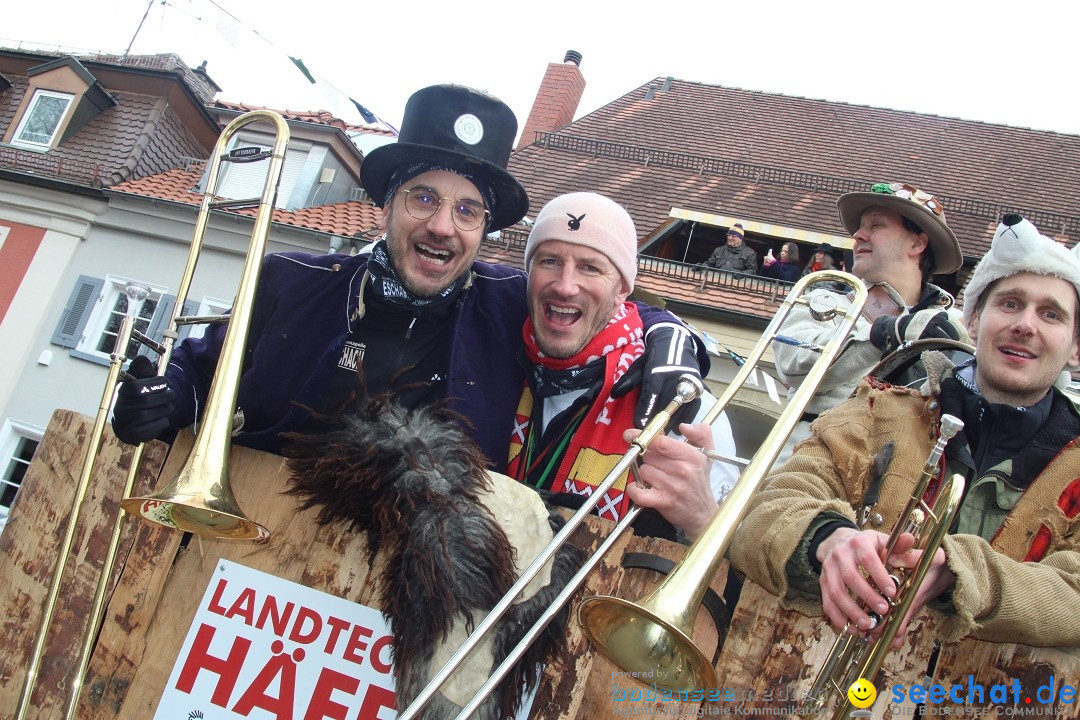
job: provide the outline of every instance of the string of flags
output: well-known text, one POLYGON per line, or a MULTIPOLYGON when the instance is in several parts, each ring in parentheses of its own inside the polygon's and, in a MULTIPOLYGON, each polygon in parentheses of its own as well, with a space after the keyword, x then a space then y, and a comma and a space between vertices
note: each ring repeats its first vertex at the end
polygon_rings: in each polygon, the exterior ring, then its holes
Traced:
POLYGON ((241 29, 245 30, 260 39, 269 46, 286 57, 310 84, 314 85, 320 90, 331 108, 345 100, 356 110, 368 125, 379 125, 397 135, 398 129, 381 118, 354 98, 334 86, 310 70, 302 58, 284 52, 254 29, 246 25, 214 0, 207 0, 218 12, 218 16, 212 24, 217 32, 230 48, 237 49, 241 29))

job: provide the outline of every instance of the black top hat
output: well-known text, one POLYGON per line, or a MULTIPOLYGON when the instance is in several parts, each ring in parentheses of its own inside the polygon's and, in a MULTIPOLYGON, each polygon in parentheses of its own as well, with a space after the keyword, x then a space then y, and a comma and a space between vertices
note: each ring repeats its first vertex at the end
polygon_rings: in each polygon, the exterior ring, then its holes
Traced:
POLYGON ((501 101, 480 91, 457 85, 436 85, 416 91, 407 101, 397 142, 376 148, 365 157, 361 166, 361 182, 371 198, 382 206, 392 174, 403 165, 418 162, 428 162, 475 177, 488 184, 495 196, 495 207, 491 209, 490 232, 505 228, 521 219, 528 210, 529 202, 525 188, 505 170, 517 132, 517 121, 511 109, 501 101))

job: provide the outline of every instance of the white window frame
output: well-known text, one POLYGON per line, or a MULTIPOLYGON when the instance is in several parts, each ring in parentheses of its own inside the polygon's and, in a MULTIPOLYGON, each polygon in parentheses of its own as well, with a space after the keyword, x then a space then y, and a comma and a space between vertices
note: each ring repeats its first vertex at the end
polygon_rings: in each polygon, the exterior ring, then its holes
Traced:
MULTIPOLYGON (((111 317, 112 311, 131 279, 113 275, 105 275, 104 283, 88 319, 81 337, 72 352, 90 358, 96 358, 107 363, 111 360, 110 354, 96 349, 111 317)), ((168 287, 149 284, 151 291, 150 297, 160 303, 167 292, 168 287)), ((147 324, 136 323, 136 328, 145 333, 147 324)))
POLYGON ((38 89, 34 94, 15 131, 11 143, 21 147, 43 150, 47 150, 51 148, 61 127, 63 126, 65 118, 70 111, 75 96, 67 93, 38 89), (66 104, 55 125, 51 130, 46 141, 33 140, 22 137, 28 126, 34 119, 39 108, 39 104, 46 98, 66 100, 66 104))
MULTIPOLYGON (((194 314, 199 316, 222 315, 232 307, 232 301, 224 300, 207 296, 204 296, 201 300, 197 310, 194 314)), ((201 338, 205 333, 210 324, 201 323, 188 326, 189 328, 185 338, 201 338)))
MULTIPOLYGON (((224 162, 219 171, 221 175, 218 181, 217 195, 227 199, 234 200, 261 197, 265 184, 268 159, 254 162, 224 162)), ((311 144, 293 140, 287 147, 282 169, 275 205, 276 209, 285 209, 307 163, 311 144)), ((272 142, 264 135, 239 133, 230 148, 257 146, 267 151, 272 150, 272 142)))
MULTIPOLYGON (((6 485, 9 480, 9 472, 13 467, 12 463, 15 459, 15 454, 23 440, 29 440, 40 443, 44 435, 45 429, 27 423, 7 418, 0 428, 0 478, 6 485)), ((6 524, 9 513, 9 507, 0 505, 0 533, 6 524)))

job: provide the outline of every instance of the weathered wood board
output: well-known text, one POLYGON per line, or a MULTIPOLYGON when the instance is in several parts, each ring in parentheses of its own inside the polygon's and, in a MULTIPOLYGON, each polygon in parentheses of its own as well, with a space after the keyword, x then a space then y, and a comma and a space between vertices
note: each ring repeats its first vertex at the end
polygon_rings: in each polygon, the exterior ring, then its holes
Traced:
MULTIPOLYGON (((287 475, 282 458, 242 448, 233 448, 229 478, 240 508, 272 532, 265 542, 206 540, 133 519, 128 521, 126 539, 116 563, 119 577, 94 648, 78 711, 78 718, 128 718, 142 720, 152 717, 201 598, 221 558, 372 607, 378 607, 378 577, 384 562, 382 556, 369 557, 362 533, 350 531, 340 524, 318 526, 314 510, 300 511, 296 499, 285 494, 287 475)), ((4 637, 17 651, 3 658, 4 676, 0 682, 0 717, 11 717, 21 690, 25 664, 39 619, 35 614, 49 577, 47 538, 55 536, 63 518, 63 499, 43 489, 73 481, 90 419, 59 411, 32 466, 3 542, 21 550, 4 553, 0 578, 22 573, 20 594, 9 596, 8 608, 20 608, 18 618, 9 616, 4 637)), ((572 606, 565 654, 546 668, 531 717, 546 720, 598 717, 636 703, 613 700, 616 681, 627 684, 608 662, 595 654, 574 619, 572 606)), ((678 561, 686 548, 670 542, 626 536, 588 579, 584 593, 616 595, 633 599, 642 597, 661 579, 654 571, 620 568, 623 552, 650 552, 678 561)), ((107 433, 101 464, 112 469, 92 481, 101 525, 117 511, 126 449, 107 433)), ((54 718, 62 712, 64 679, 42 676, 47 683, 36 695, 27 718, 54 718)), ((45 665, 59 674, 73 656, 75 611, 69 609, 57 641, 47 646, 45 665)), ((71 558, 86 586, 65 591, 65 606, 89 600, 96 577, 87 552, 81 549, 71 558)), ((598 546, 613 524, 593 518, 574 535, 574 543, 586 550, 598 546)), ((192 437, 181 435, 173 446, 160 477, 169 479, 182 466, 192 437)), ((706 613, 699 614, 694 635, 710 655, 717 644, 715 628, 706 613)), ((108 530, 102 526, 82 540, 83 545, 105 544, 108 530)), ((155 443, 153 458, 159 466, 165 447, 155 443)), ((147 479, 141 482, 144 491, 159 481, 147 479)), ((714 588, 722 593, 723 580, 714 588)))
MULTIPOLYGON (((42 622, 44 606, 69 518, 93 422, 76 412, 56 411, 29 467, 0 541, 0 601, 6 611, 0 637, 0 718, 13 717, 22 692, 34 642, 42 622)), ((65 561, 62 582, 27 717, 61 717, 64 698, 85 632, 84 628, 112 530, 133 450, 106 433, 77 521, 72 551, 65 561)), ((135 486, 142 492, 155 482, 167 449, 162 443, 149 444, 135 486)), ((122 556, 135 538, 137 526, 129 522, 121 539, 122 556)), ((114 567, 114 582, 122 567, 114 567)))
MULTIPOLYGON (((934 675, 928 680, 926 674, 938 635, 935 614, 924 611, 911 624, 908 643, 887 658, 876 684, 878 699, 871 708, 875 720, 913 716, 914 708, 908 699, 912 685, 963 686, 965 702, 958 703, 945 699, 929 708, 941 714, 961 715, 976 712, 985 717, 1008 717, 1030 715, 1060 718, 1080 718, 1080 698, 1071 703, 1039 703, 1035 695, 1041 685, 1055 684, 1059 699, 1063 684, 1069 684, 1080 693, 1080 649, 1038 648, 1017 644, 991 643, 970 639, 942 644, 934 675), (1005 702, 991 702, 990 689, 994 684, 1012 687, 1018 680, 1022 689, 1015 703, 1011 688, 1005 702), (984 687, 983 702, 967 702, 967 687, 971 684, 984 687), (893 686, 902 686, 905 702, 894 703, 893 686)), ((756 711, 785 707, 795 712, 796 701, 805 695, 830 651, 835 635, 823 617, 809 617, 782 608, 777 598, 750 581, 745 583, 718 666, 718 686, 731 690, 735 698, 727 703, 728 715, 739 705, 751 715, 756 711)))

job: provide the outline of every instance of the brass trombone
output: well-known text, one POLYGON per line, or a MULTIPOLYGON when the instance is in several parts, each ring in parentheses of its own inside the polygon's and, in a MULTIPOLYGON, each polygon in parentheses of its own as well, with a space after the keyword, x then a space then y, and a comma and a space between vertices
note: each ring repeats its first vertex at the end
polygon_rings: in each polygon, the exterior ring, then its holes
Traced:
MULTIPOLYGON (((225 127, 212 152, 210 169, 187 261, 176 295, 174 314, 161 344, 151 343, 158 354, 157 372, 164 375, 180 326, 193 323, 182 315, 212 209, 259 204, 249 248, 222 352, 208 400, 202 431, 180 477, 161 492, 145 498, 129 498, 139 470, 144 446, 140 444, 133 452, 121 504, 124 509, 165 525, 201 535, 231 539, 265 538, 269 531, 244 516, 233 498, 225 471, 232 430, 231 422, 258 271, 263 256, 290 132, 281 114, 261 109, 240 115, 225 127), (214 200, 221 162, 245 162, 270 159, 261 199, 231 201, 214 200), (226 152, 229 142, 242 127, 259 122, 272 124, 276 137, 271 151, 249 146, 226 152), (232 378, 221 378, 225 372, 232 372, 232 378)), ((125 289, 129 308, 119 327, 103 394, 87 446, 65 534, 61 543, 14 720, 24 720, 42 663, 45 640, 56 609, 64 568, 72 551, 78 513, 87 492, 125 357, 126 347, 133 336, 146 344, 147 339, 133 327, 139 308, 151 290, 145 285, 130 282, 125 289)), ((124 515, 118 512, 90 608, 64 715, 67 720, 74 717, 95 637, 104 612, 104 600, 118 550, 124 515)))
MULTIPOLYGON (((87 492, 99 451, 101 438, 107 423, 115 386, 119 378, 122 366, 127 359, 124 354, 134 332, 134 324, 143 303, 151 290, 145 284, 130 282, 125 288, 127 310, 118 329, 111 357, 107 379, 95 418, 94 426, 83 457, 83 461, 64 535, 58 551, 43 610, 43 618, 36 635, 14 720, 23 720, 28 709, 43 658, 45 641, 55 613, 66 564, 73 550, 78 514, 87 492)), ((78 675, 65 717, 72 718, 86 662, 83 651, 76 665, 78 675)), ((103 589, 111 574, 111 563, 107 562, 99 579, 99 588, 103 589)), ((91 621, 87 633, 91 633, 96 624, 91 621)), ((92 608, 91 617, 95 616, 92 608)))
POLYGON ((233 418, 258 276, 265 249, 290 132, 282 116, 272 111, 258 110, 238 116, 224 129, 214 149, 205 192, 196 223, 194 238, 177 296, 176 313, 165 337, 165 348, 158 361, 158 373, 164 375, 179 324, 183 324, 183 300, 187 295, 212 210, 252 205, 254 200, 215 200, 222 162, 247 162, 270 159, 247 254, 217 366, 205 406, 202 422, 187 460, 176 478, 162 490, 147 496, 126 498, 120 503, 124 510, 153 522, 203 536, 225 539, 260 539, 270 535, 267 529, 244 516, 233 495, 227 473, 227 462, 233 429, 233 418), (234 135, 246 125, 266 121, 275 127, 275 142, 270 152, 254 146, 225 151, 234 135))
MULTIPOLYGON (((751 498, 814 393, 830 363, 840 351, 868 296, 865 286, 857 277, 836 271, 821 271, 802 278, 795 286, 730 385, 706 415, 705 422, 714 423, 727 404, 744 385, 795 305, 811 304, 803 295, 807 288, 821 282, 839 282, 855 290, 850 308, 812 308, 815 316, 825 320, 841 316, 831 340, 821 349, 821 356, 769 436, 700 539, 689 550, 686 558, 658 590, 669 587, 672 576, 685 577, 692 557, 703 580, 696 589, 682 580, 675 597, 666 596, 659 602, 685 607, 676 619, 655 624, 643 658, 640 651, 625 665, 616 652, 599 643, 600 650, 618 666, 630 671, 663 668, 687 680, 686 665, 692 666, 695 677, 711 678, 712 667, 689 638, 693 617, 729 541, 751 498)), ((699 380, 688 375, 679 384, 676 397, 662 412, 652 419, 585 504, 571 518, 436 675, 399 716, 397 720, 415 720, 421 710, 506 611, 527 584, 589 514, 602 495, 644 453, 654 437, 662 432, 679 406, 698 397, 703 390, 699 380)), ((640 508, 632 507, 549 607, 458 715, 459 720, 470 717, 583 583, 586 576, 635 520, 640 508)), ((604 617, 604 629, 624 647, 629 637, 619 626, 620 613, 634 635, 643 623, 625 611, 605 612, 609 599, 620 607, 635 606, 613 598, 589 598, 593 605, 592 617, 604 617)), ((590 638, 597 639, 579 606, 579 618, 590 638)), ((646 643, 639 637, 634 637, 638 648, 646 643)), ((701 687, 709 684, 703 681, 700 685, 682 685, 678 687, 701 687)), ((661 611, 648 611, 655 618, 661 611)))
POLYGON ((578 606, 578 619, 589 638, 614 665, 636 677, 657 677, 657 685, 677 689, 695 689, 715 686, 715 672, 709 660, 692 640, 693 623, 706 591, 750 503, 816 391, 829 366, 842 349, 868 296, 864 283, 853 275, 832 271, 822 271, 806 276, 797 282, 735 378, 707 414, 704 422, 713 423, 748 378, 778 333, 795 304, 806 304, 817 319, 828 320, 840 314, 832 335, 801 386, 790 399, 786 408, 703 533, 689 548, 682 562, 643 600, 637 604, 616 597, 596 596, 584 599, 578 606), (829 281, 848 285, 854 292, 850 307, 815 308, 802 294, 808 286, 829 281))

